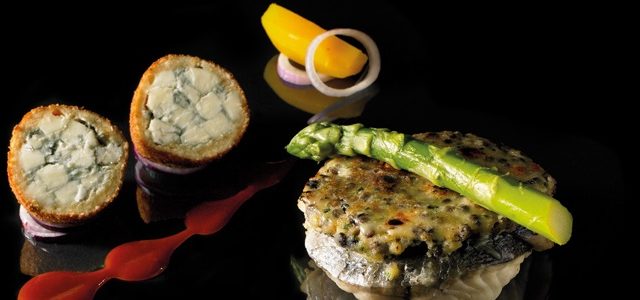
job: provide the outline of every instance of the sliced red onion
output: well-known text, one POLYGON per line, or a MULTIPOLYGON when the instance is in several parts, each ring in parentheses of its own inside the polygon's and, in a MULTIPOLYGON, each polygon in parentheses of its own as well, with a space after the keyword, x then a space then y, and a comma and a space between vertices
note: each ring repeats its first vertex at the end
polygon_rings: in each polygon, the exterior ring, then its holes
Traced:
MULTIPOLYGON (((280 53, 278 58, 277 67, 277 72, 280 77, 285 81, 292 84, 297 85, 310 85, 311 83, 306 71, 297 67, 292 65, 288 57, 281 53, 280 53)), ((334 78, 330 76, 325 74, 318 74, 318 76, 322 82, 326 82, 334 78)))
MULTIPOLYGON (((72 230, 73 230, 73 228, 78 226, 79 224, 72 223, 66 224, 68 223, 52 223, 44 221, 30 214, 29 215, 30 217, 41 226, 47 229, 49 229, 55 231, 59 231, 66 232, 72 230)), ((20 207, 24 209, 22 206, 20 207)))
POLYGON ((23 206, 20 206, 19 212, 19 216, 21 220, 22 225, 24 229, 24 234, 29 238, 47 238, 45 239, 59 238, 68 234, 65 232, 57 231, 47 228, 43 226, 31 216, 23 206))
POLYGON ((353 29, 340 28, 327 31, 315 37, 307 49, 306 59, 305 60, 306 72, 313 86, 322 93, 328 96, 339 97, 344 97, 349 96, 370 86, 377 78, 379 74, 381 66, 380 54, 377 46, 371 38, 363 32, 353 29), (360 81, 351 87, 343 89, 337 89, 330 87, 323 83, 315 69, 314 60, 315 52, 322 41, 332 35, 340 35, 349 36, 359 41, 364 46, 369 58, 367 75, 360 81))
POLYGON ((206 165, 188 168, 184 167, 171 167, 160 163, 154 162, 145 158, 140 155, 134 149, 134 153, 137 159, 141 162, 146 166, 153 169, 164 172, 169 173, 181 175, 189 174, 203 169, 206 165))

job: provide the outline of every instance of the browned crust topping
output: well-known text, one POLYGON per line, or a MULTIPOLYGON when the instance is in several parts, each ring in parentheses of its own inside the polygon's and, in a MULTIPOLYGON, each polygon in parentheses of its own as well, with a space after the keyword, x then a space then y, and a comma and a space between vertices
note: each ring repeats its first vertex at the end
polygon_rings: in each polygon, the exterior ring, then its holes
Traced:
MULTIPOLYGON (((377 259, 403 254, 408 247, 426 245, 429 256, 451 253, 460 248, 465 240, 514 230, 517 226, 506 218, 483 208, 454 191, 436 186, 426 179, 415 174, 397 169, 379 161, 361 157, 338 157, 326 162, 316 175, 308 181, 299 200, 298 206, 306 215, 305 227, 334 237, 342 246, 377 259)), ((495 167, 502 172, 508 173, 535 189, 551 194, 555 187, 555 181, 538 165, 518 151, 508 147, 500 146, 474 135, 448 132, 415 134, 417 139, 441 146, 455 147, 465 157, 481 165, 495 167)))

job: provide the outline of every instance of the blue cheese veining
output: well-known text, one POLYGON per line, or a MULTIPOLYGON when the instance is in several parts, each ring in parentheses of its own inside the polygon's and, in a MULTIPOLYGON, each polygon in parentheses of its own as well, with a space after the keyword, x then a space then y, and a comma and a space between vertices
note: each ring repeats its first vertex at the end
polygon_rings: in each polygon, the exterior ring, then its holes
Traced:
POLYGON ((71 204, 85 201, 95 195, 101 193, 108 181, 113 179, 116 166, 124 154, 123 147, 109 140, 101 138, 94 127, 80 117, 72 117, 64 115, 53 115, 47 114, 38 121, 37 125, 26 133, 25 140, 19 153, 18 161, 26 179, 26 195, 40 203, 45 209, 54 210, 71 204))
POLYGON ((222 138, 233 131, 235 122, 242 117, 242 100, 237 91, 226 88, 220 76, 211 71, 196 67, 186 67, 163 71, 157 74, 152 84, 147 91, 148 96, 145 108, 150 120, 147 130, 153 142, 159 145, 179 144, 197 146, 222 138))

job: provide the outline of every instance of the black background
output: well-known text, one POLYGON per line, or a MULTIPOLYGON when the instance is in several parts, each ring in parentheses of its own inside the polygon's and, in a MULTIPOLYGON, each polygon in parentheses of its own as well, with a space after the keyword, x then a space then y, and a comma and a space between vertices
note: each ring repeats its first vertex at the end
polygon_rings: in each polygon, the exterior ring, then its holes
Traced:
MULTIPOLYGON (((621 153, 630 143, 631 110, 623 106, 615 71, 619 60, 616 37, 617 18, 612 9, 597 6, 475 5, 436 5, 389 1, 280 1, 282 5, 327 28, 350 27, 366 31, 378 44, 382 55, 381 92, 370 102, 359 121, 374 127, 387 127, 406 132, 453 130, 475 133, 520 149, 547 169, 558 181, 557 196, 574 214, 574 235, 568 245, 551 250, 553 274, 550 297, 555 300, 582 293, 600 296, 622 293, 624 286, 619 272, 629 257, 625 251, 630 237, 623 232, 626 205, 623 167, 630 162, 621 153)), ((29 109, 41 104, 57 102, 82 106, 110 118, 126 133, 130 99, 142 72, 156 59, 168 53, 190 54, 213 60, 233 72, 247 94, 253 114, 248 138, 256 139, 269 151, 277 153, 310 116, 280 102, 262 78, 265 63, 276 53, 258 21, 269 3, 262 1, 218 1, 204 4, 156 4, 148 7, 101 4, 70 6, 50 4, 2 10, 3 98, 0 112, 2 149, 6 149, 12 128, 29 109)), ((288 265, 289 255, 300 253, 302 245, 302 216, 294 204, 305 180, 318 166, 300 161, 281 185, 260 194, 244 206, 224 230, 213 237, 194 237, 177 250, 167 271, 155 279, 140 283, 109 282, 97 294, 98 299, 193 296, 201 292, 219 296, 229 290, 239 297, 274 296, 281 298, 300 298, 288 265)), ((28 277, 19 272, 19 258, 23 240, 17 215, 17 204, 4 179, 0 201, 0 231, 4 239, 0 269, 2 273, 1 296, 14 297, 28 277)), ((163 225, 143 225, 135 216, 134 185, 129 179, 117 201, 118 215, 130 228, 129 237, 161 236, 171 231, 163 225)))

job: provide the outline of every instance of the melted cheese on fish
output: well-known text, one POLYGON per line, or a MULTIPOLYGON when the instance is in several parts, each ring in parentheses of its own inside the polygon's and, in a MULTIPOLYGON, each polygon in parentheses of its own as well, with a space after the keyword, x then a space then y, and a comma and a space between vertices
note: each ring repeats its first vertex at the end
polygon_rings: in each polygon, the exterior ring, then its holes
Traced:
MULTIPOLYGON (((380 161, 362 157, 338 157, 328 161, 306 185, 298 203, 299 208, 306 214, 305 228, 334 237, 340 245, 368 256, 372 260, 403 254, 409 247, 426 245, 428 256, 447 255, 460 248, 469 237, 477 238, 515 229, 515 225, 507 218, 485 209, 454 191, 436 186, 426 179, 415 174, 396 169, 380 161)), ((417 134, 415 138, 443 147, 454 147, 466 158, 484 166, 497 168, 501 172, 510 174, 515 178, 542 192, 552 194, 556 182, 538 165, 518 151, 504 146, 499 146, 485 139, 469 134, 465 135, 455 132, 417 134)))

